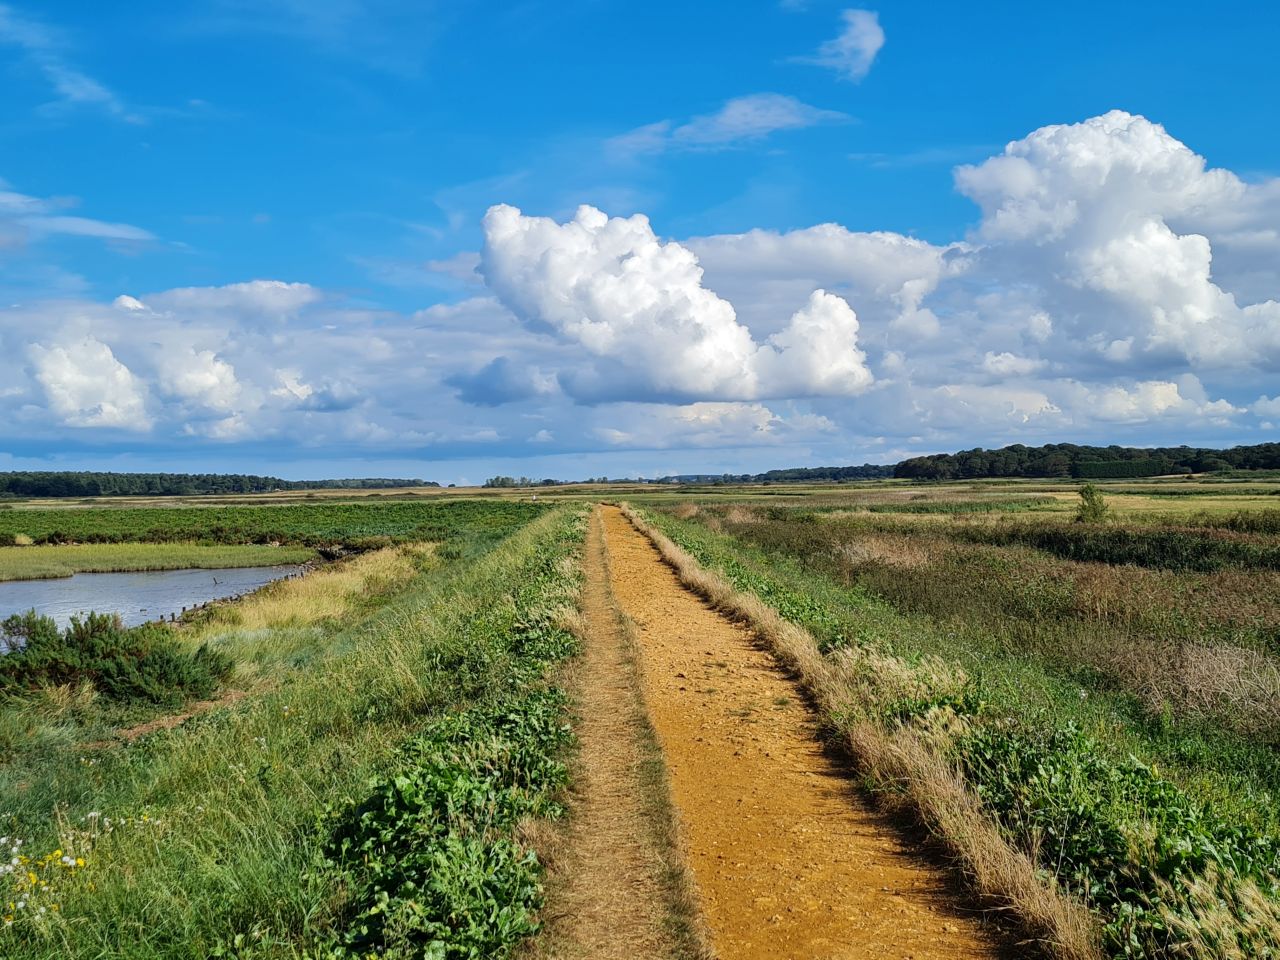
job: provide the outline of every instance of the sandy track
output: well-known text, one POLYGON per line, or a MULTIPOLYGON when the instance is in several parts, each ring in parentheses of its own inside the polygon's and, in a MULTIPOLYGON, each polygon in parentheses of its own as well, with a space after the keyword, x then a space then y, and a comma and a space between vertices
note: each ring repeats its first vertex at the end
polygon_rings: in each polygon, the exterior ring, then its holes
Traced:
POLYGON ((622 609, 637 624, 645 699, 668 766, 671 786, 712 947, 722 960, 896 958, 995 958, 999 951, 979 920, 955 910, 956 897, 942 871, 908 852, 894 829, 859 797, 846 774, 819 746, 814 715, 800 699, 796 685, 758 645, 749 630, 724 618, 683 586, 649 541, 614 507, 603 508, 612 589, 622 609))
POLYGON ((570 830, 564 844, 565 854, 554 867, 551 915, 540 952, 560 960, 644 960, 675 956, 675 939, 667 921, 670 893, 663 880, 665 865, 660 840, 661 823, 656 825, 645 793, 652 788, 643 781, 646 729, 630 642, 623 632, 609 589, 601 519, 598 511, 592 516, 587 538, 582 608, 585 621, 585 643, 572 684, 577 698, 579 748, 571 806, 570 830))

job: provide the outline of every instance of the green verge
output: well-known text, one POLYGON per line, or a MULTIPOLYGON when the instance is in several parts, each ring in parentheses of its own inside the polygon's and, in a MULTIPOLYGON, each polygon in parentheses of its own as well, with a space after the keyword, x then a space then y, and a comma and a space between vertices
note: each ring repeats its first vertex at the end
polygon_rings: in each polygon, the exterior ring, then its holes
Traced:
MULTIPOLYGON (((540 897, 537 862, 516 837, 519 816, 556 814, 555 792, 564 775, 558 756, 568 736, 561 699, 546 677, 547 665, 573 651, 573 638, 555 625, 558 611, 571 605, 580 584, 573 560, 582 535, 582 511, 565 508, 543 514, 499 541, 481 536, 488 550, 421 576, 402 595, 327 639, 325 648, 282 668, 274 689, 123 747, 53 755, 66 761, 33 768, 0 764, 0 832, 22 868, 0 876, 0 900, 13 922, 0 929, 0 954, 8 958, 157 958, 503 957, 535 927, 540 897)), ((498 503, 492 517, 474 517, 477 527, 495 534, 524 518, 498 503)))
POLYGON ((1275 754, 1221 731, 1169 723, 1159 728, 1123 692, 1085 689, 1033 659, 975 643, 927 617, 904 614, 858 587, 845 587, 786 556, 767 554, 701 525, 649 509, 645 517, 704 566, 721 574, 738 589, 755 594, 787 619, 809 630, 830 657, 858 648, 876 655, 850 661, 883 664, 885 656, 896 658, 909 684, 874 675, 858 678, 868 698, 856 716, 830 718, 837 727, 869 719, 890 730, 907 724, 950 733, 950 754, 1006 837, 1035 858, 1043 872, 1084 901, 1099 919, 1110 957, 1267 957, 1280 955, 1280 829, 1277 825, 1275 754))
POLYGON ((238 567, 258 567, 307 563, 315 557, 314 551, 301 547, 277 547, 258 545, 131 544, 85 544, 50 546, 0 547, 0 581, 60 578, 83 572, 125 572, 185 569, 222 569, 238 567))

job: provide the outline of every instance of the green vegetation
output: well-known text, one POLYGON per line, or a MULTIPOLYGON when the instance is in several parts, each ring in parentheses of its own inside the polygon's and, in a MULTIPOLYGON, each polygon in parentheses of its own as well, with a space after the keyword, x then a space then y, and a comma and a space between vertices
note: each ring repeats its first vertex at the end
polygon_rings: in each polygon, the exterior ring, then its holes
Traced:
POLYGON ((229 656, 202 645, 192 652, 185 650, 166 625, 150 625, 125 629, 117 616, 96 614, 74 619, 65 630, 59 631, 52 618, 31 614, 8 617, 0 626, 7 652, 0 659, 0 696, 54 687, 89 688, 120 705, 147 704, 175 707, 188 699, 206 697, 230 674, 233 664, 229 656))
POLYGON ((914 518, 743 504, 668 507, 651 516, 664 532, 702 563, 815 635, 833 671, 848 679, 848 701, 830 720, 842 731, 870 722, 889 737, 909 733, 944 751, 1007 841, 1035 858, 1043 876, 1083 901, 1098 917, 1109 957, 1272 956, 1280 947, 1280 660, 1275 629, 1280 620, 1280 583, 1269 564, 1278 544, 1262 535, 1232 541, 1178 529, 1077 525, 1068 516, 1029 524, 982 518, 925 524, 914 518), (1114 565, 1135 557, 1148 561, 1145 567, 1114 565))
POLYGON ((1017 444, 991 451, 981 449, 911 458, 896 465, 893 476, 900 478, 926 480, 977 479, 995 477, 1137 477, 1176 473, 1195 473, 1222 470, 1273 470, 1280 467, 1280 443, 1266 443, 1223 450, 1185 447, 1165 448, 1098 447, 1073 444, 1048 444, 1037 448, 1017 444))
POLYGON ((182 569, 223 569, 237 567, 256 567, 305 563, 315 558, 314 550, 300 547, 275 547, 264 545, 219 545, 118 543, 114 544, 91 544, 0 547, 0 581, 39 579, 67 577, 82 572, 152 571, 182 569))
POLYGON ((954 529, 949 533, 956 539, 1004 546, 1024 545, 1048 552, 1064 559, 1093 563, 1124 564, 1171 570, 1209 572, 1234 567, 1249 569, 1280 570, 1280 545, 1265 538, 1230 538, 1210 532, 1188 529, 1127 526, 1101 527, 1088 525, 1069 527, 1054 523, 1031 524, 1002 523, 982 527, 974 526, 954 529))
POLYGON ((479 545, 507 532, 512 524, 531 519, 547 507, 534 502, 461 500, 448 502, 332 503, 206 507, 116 508, 17 510, 0 512, 0 544, 13 544, 20 535, 40 544, 147 542, 191 542, 203 544, 288 544, 314 546, 341 544, 364 547, 395 542, 425 541, 442 542, 465 530, 458 544, 479 545))
POLYGON ((1080 502, 1077 508, 1076 521, 1080 523, 1101 523, 1110 518, 1109 509, 1100 490, 1091 483, 1086 483, 1079 492, 1080 502))
MULTIPOLYGON (((522 818, 560 816, 563 812, 553 794, 567 782, 568 769, 560 758, 571 739, 565 719, 565 697, 555 689, 535 688, 526 694, 430 721, 425 731, 405 746, 394 772, 377 780, 369 797, 341 817, 328 843, 328 866, 337 870, 352 890, 340 944, 356 957, 393 948, 403 955, 501 958, 537 929, 536 914, 541 905, 539 860, 515 839, 514 832, 522 818)), ((557 658, 570 650, 569 636, 563 633, 557 658)))
MULTIPOLYGON (((540 899, 538 863, 516 834, 516 817, 554 814, 566 735, 561 696, 549 685, 548 666, 574 649, 574 639, 556 624, 578 588, 571 559, 582 532, 573 508, 550 511, 502 502, 480 505, 458 502, 430 512, 378 517, 349 513, 357 529, 335 532, 335 540, 429 530, 439 550, 408 544, 370 553, 304 579, 276 584, 244 604, 212 610, 205 622, 168 632, 192 657, 202 645, 235 663, 225 683, 240 694, 176 726, 154 711, 155 721, 113 740, 106 696, 83 671, 76 682, 25 689, 0 712, 0 825, 23 868, 0 877, 0 902, 25 904, 0 931, 0 953, 11 958, 338 957, 370 956, 503 957, 533 928, 540 899)), ((124 529, 159 526, 132 511, 102 511, 130 515, 124 529)), ((240 529, 261 530, 264 524, 246 520, 240 529)), ((272 517, 293 508, 262 508, 272 517)))

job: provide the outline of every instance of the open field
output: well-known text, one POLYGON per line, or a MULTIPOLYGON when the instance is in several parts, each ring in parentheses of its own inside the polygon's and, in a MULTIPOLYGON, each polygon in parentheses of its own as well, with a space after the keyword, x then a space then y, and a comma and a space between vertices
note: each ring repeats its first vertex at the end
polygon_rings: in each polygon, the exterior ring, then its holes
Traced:
POLYGON ((0 581, 67 577, 79 572, 122 572, 267 566, 305 563, 315 557, 314 550, 298 547, 275 547, 263 545, 219 545, 118 543, 0 547, 0 581))
POLYGON ((40 634, 30 655, 0 664, 0 830, 20 868, 0 875, 0 955, 18 957, 721 957, 1255 957, 1280 951, 1280 540, 1273 484, 1100 483, 1108 516, 1078 523, 1079 487, 1070 483, 858 484, 615 490, 634 508, 595 507, 599 485, 534 502, 527 491, 406 501, 363 498, 287 504, 0 510, 0 531, 47 542, 3 552, 70 564, 97 551, 335 550, 346 558, 166 627, 40 634))

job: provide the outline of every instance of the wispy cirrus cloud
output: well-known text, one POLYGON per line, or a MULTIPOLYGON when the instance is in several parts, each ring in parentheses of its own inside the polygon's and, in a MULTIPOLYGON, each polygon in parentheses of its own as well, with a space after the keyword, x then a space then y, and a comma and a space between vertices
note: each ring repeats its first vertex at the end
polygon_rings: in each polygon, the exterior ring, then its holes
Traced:
POLYGON ((0 46, 16 47, 24 59, 44 77, 58 98, 45 107, 46 111, 82 106, 96 108, 124 122, 138 124, 146 123, 145 118, 130 108, 121 97, 101 82, 80 70, 66 56, 66 42, 57 32, 41 22, 21 14, 12 5, 0 4, 0 46))
POLYGON ((63 211, 75 201, 64 199, 44 199, 13 191, 4 180, 0 178, 0 249, 24 246, 28 242, 56 235, 87 237, 111 241, 138 243, 154 241, 156 237, 150 232, 137 226, 69 215, 63 211))
POLYGON ((825 67, 833 70, 845 79, 855 82, 861 81, 869 72, 886 39, 877 12, 861 9, 847 9, 842 12, 843 29, 837 36, 823 43, 813 55, 794 58, 795 62, 825 67))
POLYGON ((829 124, 850 122, 852 118, 841 112, 812 106, 792 96, 775 93, 760 93, 730 99, 716 112, 693 117, 682 123, 665 120, 643 126, 608 140, 605 145, 610 153, 622 156, 659 153, 671 150, 717 150, 762 140, 775 133, 829 124))

